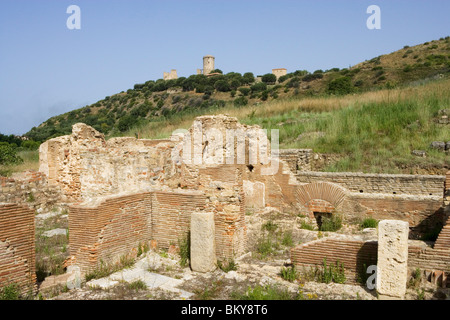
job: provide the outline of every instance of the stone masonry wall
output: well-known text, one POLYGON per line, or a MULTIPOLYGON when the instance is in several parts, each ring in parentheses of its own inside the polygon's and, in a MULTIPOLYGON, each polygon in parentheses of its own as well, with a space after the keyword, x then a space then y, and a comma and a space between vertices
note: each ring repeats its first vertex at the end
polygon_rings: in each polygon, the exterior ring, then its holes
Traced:
POLYGON ((285 161, 288 165, 291 172, 295 174, 299 171, 311 171, 311 167, 312 149, 280 149, 279 152, 280 159, 285 161))
POLYGON ((310 183, 320 181, 332 182, 338 184, 352 192, 358 193, 396 194, 421 195, 424 196, 437 196, 442 197, 444 186, 445 176, 425 175, 384 174, 343 173, 327 172, 301 172, 295 175, 300 183, 310 183))
POLYGON ((60 186, 64 195, 71 201, 83 201, 87 199, 134 190, 137 192, 153 186, 160 186, 162 181, 171 174, 170 161, 170 140, 140 140, 133 138, 113 138, 107 141, 101 133, 82 123, 73 125, 72 135, 55 138, 47 141, 40 146, 40 171, 48 176, 48 184, 60 186))
POLYGON ((48 186, 46 177, 42 172, 27 171, 12 177, 4 177, 0 176, 0 202, 24 204, 36 210, 41 209, 51 209, 51 207, 62 200, 60 191, 58 186, 48 186))
POLYGON ((26 206, 4 203, 0 203, 0 288, 13 283, 20 286, 22 294, 36 291, 35 259, 35 240, 34 211, 26 206))

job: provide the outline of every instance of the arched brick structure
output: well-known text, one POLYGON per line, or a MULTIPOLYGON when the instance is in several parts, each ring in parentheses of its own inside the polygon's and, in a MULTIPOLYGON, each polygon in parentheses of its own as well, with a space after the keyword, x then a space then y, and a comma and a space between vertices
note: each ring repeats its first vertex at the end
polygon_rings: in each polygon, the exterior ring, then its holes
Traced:
POLYGON ((335 208, 339 206, 345 199, 347 194, 347 190, 336 184, 327 182, 314 182, 308 184, 302 185, 297 188, 297 196, 299 201, 303 206, 308 207, 310 202, 313 200, 322 200, 326 201, 330 204, 335 208))

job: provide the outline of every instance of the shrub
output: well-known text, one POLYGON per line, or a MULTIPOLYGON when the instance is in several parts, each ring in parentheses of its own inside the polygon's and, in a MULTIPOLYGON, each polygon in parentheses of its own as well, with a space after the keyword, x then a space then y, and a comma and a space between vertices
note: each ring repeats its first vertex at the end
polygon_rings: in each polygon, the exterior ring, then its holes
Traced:
POLYGON ((302 79, 303 81, 308 82, 318 79, 322 79, 323 78, 323 74, 321 73, 316 73, 314 74, 309 74, 305 75, 302 79))
POLYGON ((331 217, 322 217, 322 223, 319 229, 321 231, 327 231, 334 232, 338 230, 342 227, 342 219, 340 216, 336 215, 333 214, 331 217))
POLYGON ((225 272, 234 271, 236 271, 238 266, 236 262, 232 259, 231 259, 223 263, 221 261, 217 261, 217 264, 220 269, 225 272))
POLYGON ((263 237, 259 239, 258 239, 256 251, 258 252, 263 259, 269 255, 271 255, 278 248, 278 244, 277 243, 273 241, 271 236, 267 236, 269 237, 263 237))
POLYGON ((19 287, 17 284, 13 283, 3 287, 0 291, 0 300, 19 300, 20 298, 20 292, 19 287))
POLYGON ((250 94, 251 89, 246 87, 242 87, 238 89, 241 93, 244 96, 248 96, 249 92, 250 94))
POLYGON ((295 281, 298 277, 297 271, 296 271, 294 266, 293 266, 289 268, 282 267, 280 274, 283 279, 288 281, 291 282, 295 281))
POLYGON ((331 81, 328 85, 328 91, 330 94, 343 95, 351 93, 354 91, 354 88, 351 81, 351 78, 349 77, 344 76, 331 81))
POLYGON ((422 279, 422 273, 420 268, 416 268, 413 275, 412 276, 409 280, 408 284, 408 288, 417 288, 420 286, 422 279))
POLYGON ((186 267, 188 265, 190 258, 190 232, 187 232, 187 233, 184 238, 183 238, 179 240, 179 244, 180 252, 179 250, 180 258, 180 264, 182 267, 186 267))
POLYGON ((261 100, 266 101, 268 98, 269 94, 268 90, 264 90, 261 94, 261 100))
POLYGON ((312 230, 310 231, 314 230, 314 226, 311 225, 304 221, 302 221, 301 224, 300 228, 303 229, 308 230, 312 230))
POLYGON ((255 83, 255 84, 251 86, 251 89, 252 93, 255 92, 259 92, 263 91, 267 89, 267 84, 263 82, 258 82, 260 83, 255 83))
POLYGON ((234 105, 234 106, 239 107, 244 106, 248 104, 248 100, 243 96, 237 98, 233 101, 234 105))
POLYGON ((235 90, 241 85, 241 81, 240 81, 236 79, 232 79, 230 83, 230 87, 234 90, 235 90))
POLYGON ((292 236, 292 232, 291 231, 287 231, 289 232, 284 233, 282 241, 282 245, 289 247, 292 247, 294 244, 292 236))
POLYGON ((254 74, 250 72, 246 72, 248 73, 244 73, 243 78, 244 83, 249 84, 253 83, 255 80, 254 74))
POLYGON ((130 115, 126 115, 120 119, 117 126, 119 130, 119 131, 123 132, 128 130, 131 128, 135 121, 134 117, 133 117, 130 115))
POLYGON ((284 76, 280 76, 278 79, 278 82, 281 83, 289 79, 291 77, 288 75, 282 75, 284 76))
POLYGON ((275 232, 278 227, 278 225, 277 224, 272 221, 274 220, 270 220, 261 226, 262 230, 265 230, 271 233, 275 232))
POLYGON ((117 271, 121 270, 125 268, 129 268, 134 265, 134 259, 130 256, 125 255, 120 257, 119 262, 112 264, 107 264, 100 260, 100 265, 86 273, 85 278, 87 282, 91 280, 106 277, 117 271))
POLYGON ((230 86, 226 80, 220 80, 216 82, 214 86, 216 90, 222 92, 226 92, 230 91, 230 86))
POLYGON ((14 144, 10 144, 6 142, 0 142, 0 165, 16 164, 24 162, 23 161, 23 159, 19 156, 17 154, 17 146, 14 144))
POLYGON ((262 76, 262 81, 267 84, 273 84, 275 83, 277 79, 275 75, 271 73, 268 73, 262 76))
POLYGON ((147 286, 145 282, 139 279, 132 282, 127 285, 128 289, 137 291, 142 290, 146 290, 147 288, 147 286))
POLYGON ((403 68, 403 72, 407 73, 413 70, 412 66, 410 65, 408 65, 403 68))
POLYGON ((294 77, 290 79, 286 84, 286 88, 298 88, 300 84, 300 79, 298 77, 294 77))
POLYGON ((365 218, 361 223, 360 225, 361 229, 370 228, 375 228, 379 225, 378 224, 379 221, 373 218, 365 218))
POLYGON ((328 283, 333 282, 342 284, 345 283, 346 279, 344 265, 338 261, 337 260, 335 265, 331 264, 328 267, 327 262, 325 258, 323 261, 323 268, 322 273, 319 273, 319 282, 326 283, 328 283))

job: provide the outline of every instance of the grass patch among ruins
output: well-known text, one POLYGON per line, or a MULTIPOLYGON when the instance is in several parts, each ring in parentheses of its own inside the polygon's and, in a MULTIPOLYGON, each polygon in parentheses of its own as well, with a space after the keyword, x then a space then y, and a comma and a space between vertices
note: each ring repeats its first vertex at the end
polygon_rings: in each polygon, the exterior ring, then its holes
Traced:
POLYGON ((86 282, 91 280, 103 278, 108 276, 116 272, 127 268, 131 268, 135 263, 134 258, 128 255, 122 255, 116 263, 106 263, 101 260, 99 265, 85 274, 85 278, 86 282))
POLYGON ((276 284, 264 285, 266 286, 257 285, 253 287, 248 287, 246 291, 244 292, 233 291, 230 295, 230 298, 234 300, 309 300, 317 297, 313 295, 307 295, 305 296, 301 290, 294 292, 289 291, 288 289, 276 284))
POLYGON ((318 266, 306 268, 306 267, 302 269, 301 276, 305 281, 315 281, 321 283, 325 283, 327 284, 332 282, 342 284, 346 282, 345 268, 343 264, 337 261, 333 264, 328 264, 325 258, 324 259, 321 267, 318 266))

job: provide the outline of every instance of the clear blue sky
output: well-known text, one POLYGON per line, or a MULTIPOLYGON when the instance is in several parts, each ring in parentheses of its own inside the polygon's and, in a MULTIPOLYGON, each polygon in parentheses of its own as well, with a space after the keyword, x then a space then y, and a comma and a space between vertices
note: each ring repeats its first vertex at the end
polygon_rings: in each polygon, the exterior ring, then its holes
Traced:
POLYGON ((162 78, 163 72, 177 69, 179 76, 188 76, 195 73, 197 68, 202 68, 202 57, 208 54, 216 56, 216 67, 225 72, 252 72, 256 75, 268 73, 274 68, 287 68, 289 72, 301 69, 312 71, 317 69, 344 68, 374 57, 401 49, 405 45, 411 46, 450 35, 450 1, 446 0, 266 0, 145 0, 0 0, 0 134, 22 134, 51 117, 93 103, 107 96, 132 88, 134 84, 162 78), (65 11, 73 3, 81 8, 81 30, 69 30, 65 24, 70 15, 65 11), (370 14, 365 13, 369 5, 378 5, 381 10, 381 30, 370 30, 365 26, 370 14))

